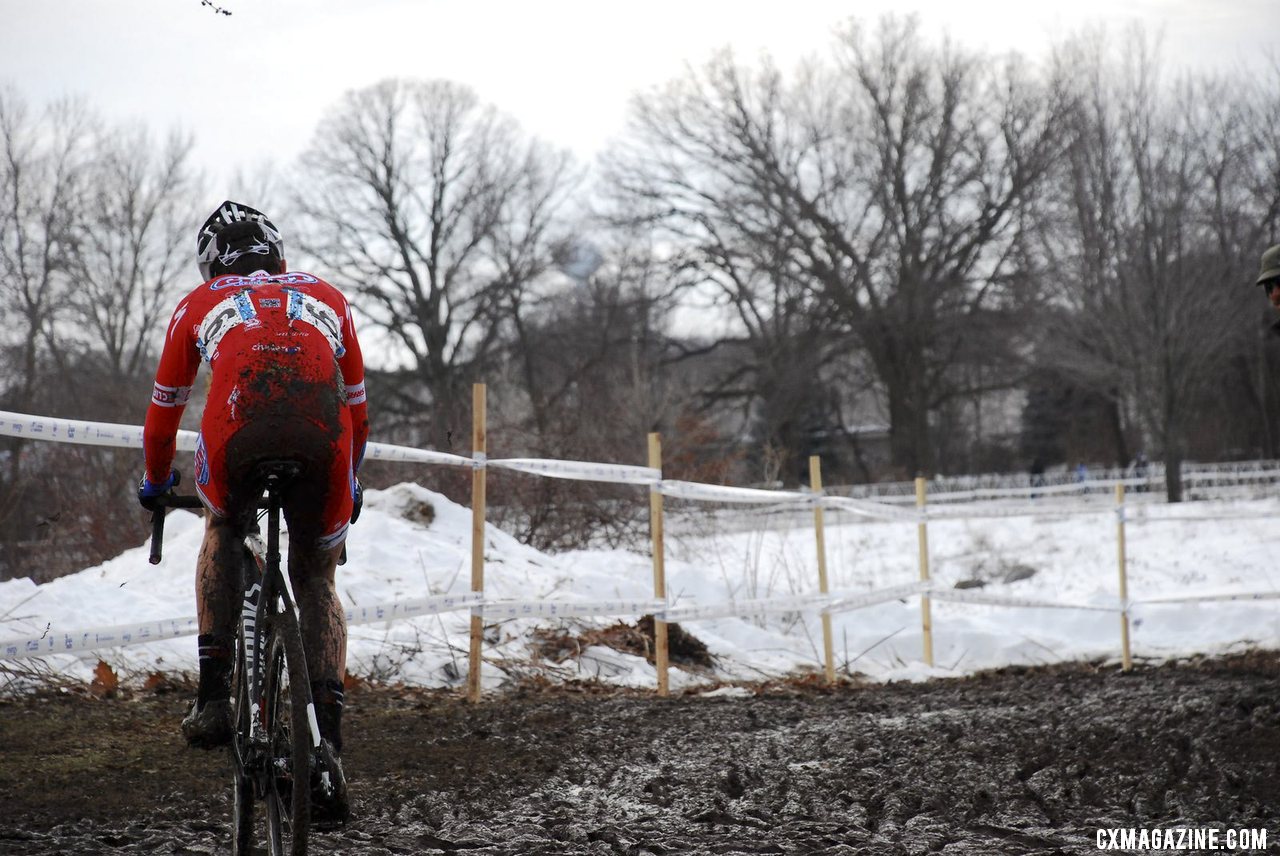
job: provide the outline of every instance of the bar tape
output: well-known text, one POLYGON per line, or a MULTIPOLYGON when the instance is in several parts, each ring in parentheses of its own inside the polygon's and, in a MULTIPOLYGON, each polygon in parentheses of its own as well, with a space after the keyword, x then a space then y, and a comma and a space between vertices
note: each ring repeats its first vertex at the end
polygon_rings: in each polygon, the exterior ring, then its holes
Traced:
POLYGON ((509 458, 489 461, 489 466, 555 478, 626 484, 650 485, 661 480, 661 471, 654 468, 614 464, 530 458, 509 458))

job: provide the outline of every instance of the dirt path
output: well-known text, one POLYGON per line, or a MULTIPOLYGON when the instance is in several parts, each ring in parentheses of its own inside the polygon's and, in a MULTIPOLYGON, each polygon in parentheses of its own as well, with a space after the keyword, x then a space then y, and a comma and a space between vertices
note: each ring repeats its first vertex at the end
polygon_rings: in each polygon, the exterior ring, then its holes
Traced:
MULTIPOLYGON (((747 697, 673 697, 590 688, 517 689, 473 707, 444 692, 363 689, 350 694, 346 762, 358 818, 341 833, 318 837, 313 852, 353 854, 1014 853, 1095 853, 1098 828, 1268 827, 1269 852, 1280 852, 1280 656, 1273 652, 1138 670, 1128 675, 1083 665, 1032 670, 1009 669, 964 680, 825 690, 797 683, 761 687, 747 697)), ((186 694, 143 694, 103 701, 66 693, 0 704, 0 853, 221 853, 225 850, 230 771, 225 756, 185 750, 176 732, 186 694)))

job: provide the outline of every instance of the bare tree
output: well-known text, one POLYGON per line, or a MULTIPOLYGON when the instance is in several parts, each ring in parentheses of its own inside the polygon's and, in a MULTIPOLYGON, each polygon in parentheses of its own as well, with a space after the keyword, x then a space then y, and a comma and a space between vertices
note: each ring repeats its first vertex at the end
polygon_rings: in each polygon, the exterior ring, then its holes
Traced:
POLYGON ((611 156, 604 183, 621 203, 619 219, 652 224, 665 231, 669 279, 685 292, 685 299, 714 322, 715 334, 697 336, 686 346, 687 355, 703 356, 713 348, 723 352, 720 370, 702 390, 708 406, 737 405, 760 445, 798 455, 808 423, 806 409, 822 373, 839 354, 838 323, 824 308, 805 263, 794 251, 809 226, 795 209, 793 181, 809 192, 819 192, 806 167, 819 161, 815 152, 826 140, 814 140, 796 97, 807 87, 788 88, 781 74, 767 63, 754 72, 740 68, 730 53, 717 56, 702 72, 674 82, 662 92, 635 102, 630 139, 611 156))
POLYGON ((1280 454, 1280 370, 1275 337, 1264 330, 1274 321, 1274 314, 1253 283, 1256 276, 1256 262, 1262 248, 1280 243, 1280 138, 1274 130, 1280 126, 1280 57, 1274 58, 1265 74, 1251 80, 1221 79, 1203 83, 1210 90, 1200 101, 1206 120, 1203 140, 1212 195, 1209 215, 1227 282, 1234 278, 1243 286, 1227 292, 1226 298, 1239 304, 1238 338, 1232 361, 1245 394, 1248 423, 1257 427, 1257 446, 1268 458, 1280 454))
MULTIPOLYGON (((186 267, 191 208, 187 142, 175 134, 163 150, 149 144, 145 129, 116 130, 105 126, 78 101, 59 102, 43 110, 32 110, 16 93, 0 91, 0 299, 5 370, 0 373, 0 408, 109 421, 140 418, 149 396, 150 355, 180 267, 186 267)), ((0 573, 37 573, 29 559, 39 555, 39 572, 46 577, 79 568, 136 542, 141 530, 130 487, 141 462, 135 452, 59 447, 5 441, 5 468, 0 480, 0 538, 6 545, 0 573)))
MULTIPOLYGON (((514 454, 643 464, 646 460, 646 433, 675 423, 687 396, 666 366, 678 350, 668 328, 675 298, 649 236, 639 232, 603 232, 599 241, 581 239, 557 256, 564 279, 557 287, 542 289, 510 308, 503 371, 497 376, 490 435, 493 447, 514 454)), ((634 489, 552 479, 505 479, 500 519, 523 539, 542 547, 580 547, 597 538, 616 544, 641 533, 634 489)))
MULTIPOLYGON (((957 363, 981 354, 973 341, 1000 316, 1016 318, 1031 298, 1027 233, 1034 225, 1030 205, 1059 147, 1053 129, 1057 93, 1014 60, 1001 65, 950 47, 925 47, 913 22, 888 18, 871 39, 854 23, 843 33, 834 64, 806 66, 790 85, 768 64, 751 74, 723 55, 704 71, 636 104, 633 149, 620 155, 612 183, 648 203, 654 220, 664 223, 738 314, 750 340, 791 316, 784 334, 823 365, 844 349, 862 348, 875 368, 887 400, 894 463, 909 473, 933 469, 930 414, 954 397, 980 392, 971 381, 1009 386, 1010 372, 958 372, 957 363)), ((1005 338, 1018 328, 1005 322, 1005 338)))
POLYGON ((1062 220, 1047 236, 1062 302, 1069 308, 1056 327, 1059 363, 1076 377, 1114 395, 1131 410, 1136 425, 1165 460, 1169 501, 1181 499, 1180 465, 1185 456, 1195 403, 1220 379, 1242 325, 1241 297, 1247 295, 1241 252, 1259 231, 1231 210, 1240 202, 1238 183, 1251 156, 1241 145, 1240 115, 1227 87, 1187 76, 1172 87, 1161 81, 1158 50, 1141 32, 1132 31, 1122 47, 1123 62, 1117 70, 1101 37, 1076 41, 1061 56, 1079 86, 1073 118, 1061 127, 1071 140, 1062 172, 1062 220))
POLYGON ((356 303, 384 336, 376 361, 405 367, 399 401, 385 401, 420 422, 426 415, 429 441, 441 448, 448 445, 451 432, 464 424, 469 405, 468 386, 500 350, 502 330, 511 308, 550 266, 555 241, 550 229, 572 181, 568 156, 522 136, 513 122, 481 103, 470 89, 447 81, 411 82, 392 80, 349 94, 324 121, 304 158, 296 190, 297 206, 311 226, 306 247, 357 293, 356 303))
MULTIPOLYGON (((76 333, 74 260, 83 201, 93 168, 98 122, 79 101, 60 101, 42 110, 32 110, 16 92, 0 90, 0 300, 5 368, 0 374, 0 407, 27 412, 95 417, 101 414, 84 412, 77 381, 97 359, 86 359, 71 345, 76 333)), ((45 579, 102 558, 134 540, 139 529, 123 519, 121 467, 133 456, 92 449, 53 449, 49 445, 7 439, 1 444, 6 462, 0 481, 0 576, 23 574, 45 579)), ((102 397, 123 395, 119 386, 102 389, 102 397)))
POLYGON ((39 391, 43 348, 57 349, 57 319, 66 310, 69 293, 66 258, 73 241, 78 199, 89 162, 89 147, 94 121, 81 103, 64 100, 36 114, 16 92, 0 89, 0 190, 4 194, 0 210, 0 303, 4 310, 3 343, 10 351, 13 371, 5 373, 6 382, 0 393, 11 408, 29 408, 39 391))
POLYGON ((97 156, 88 171, 67 263, 76 283, 70 298, 78 321, 77 332, 86 347, 97 355, 104 373, 124 382, 152 373, 158 330, 178 296, 177 289, 195 280, 190 244, 197 220, 196 179, 189 164, 191 139, 174 132, 160 148, 152 144, 144 127, 135 127, 104 132, 95 145, 97 156))

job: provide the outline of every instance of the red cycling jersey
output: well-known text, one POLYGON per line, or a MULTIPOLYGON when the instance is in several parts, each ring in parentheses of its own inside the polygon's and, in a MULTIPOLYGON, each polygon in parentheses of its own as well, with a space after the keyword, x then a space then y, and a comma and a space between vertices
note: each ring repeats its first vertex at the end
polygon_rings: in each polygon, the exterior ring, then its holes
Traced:
POLYGON ((335 287, 312 275, 296 271, 272 276, 261 271, 249 276, 228 275, 215 278, 194 289, 179 303, 169 324, 143 431, 147 478, 155 484, 166 480, 174 458, 177 429, 201 360, 210 364, 211 378, 196 454, 196 489, 214 514, 228 515, 227 450, 238 433, 260 447, 275 444, 274 457, 287 457, 291 438, 300 431, 323 436, 330 489, 325 491, 322 542, 328 547, 342 541, 351 510, 354 473, 358 467, 369 435, 362 355, 347 301, 335 287))

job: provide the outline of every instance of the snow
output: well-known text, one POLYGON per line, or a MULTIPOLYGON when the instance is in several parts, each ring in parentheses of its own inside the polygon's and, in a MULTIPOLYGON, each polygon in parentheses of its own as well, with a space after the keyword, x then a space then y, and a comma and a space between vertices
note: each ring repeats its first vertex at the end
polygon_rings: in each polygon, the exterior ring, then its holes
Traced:
MULTIPOLYGON (((934 667, 923 663, 920 599, 914 597, 832 615, 836 667, 879 680, 915 680, 960 675, 990 667, 1120 657, 1120 619, 1116 612, 996 606, 932 600, 934 667)), ((1028 514, 930 522, 928 533, 932 579, 947 587, 971 578, 987 580, 982 593, 1062 603, 1115 607, 1118 588, 1117 529, 1114 509, 1100 502, 1095 513, 1066 516, 1057 501, 1042 497, 1028 514)), ((1274 570, 1276 500, 1134 504, 1126 531, 1130 599, 1233 593, 1275 596, 1280 590, 1280 572, 1274 570)), ((0 582, 0 640, 195 614, 193 570, 203 528, 197 515, 173 511, 167 524, 164 562, 151 567, 144 544, 93 568, 38 586, 26 578, 0 582)), ((812 512, 765 513, 736 509, 669 517, 666 589, 676 606, 816 593, 817 564, 812 512)), ((471 511, 421 486, 408 483, 366 494, 365 510, 348 543, 349 562, 339 570, 338 591, 345 606, 355 607, 442 594, 465 594, 470 588, 471 511)), ((490 525, 486 532, 486 596, 496 598, 578 601, 653 598, 649 555, 612 549, 543 554, 490 525)), ((822 634, 818 613, 788 613, 682 622, 682 626, 707 645, 717 664, 715 676, 673 667, 670 680, 674 691, 821 669, 822 634)), ((1280 599, 1134 605, 1131 628, 1134 657, 1160 659, 1252 647, 1280 648, 1280 599)), ((470 612, 460 611, 350 627, 348 668, 358 676, 429 686, 459 686, 465 681, 470 612)), ((537 628, 559 628, 574 634, 637 617, 577 619, 518 618, 487 624, 483 686, 494 690, 513 676, 538 671, 554 679, 587 678, 622 686, 653 688, 657 673, 644 659, 595 644, 559 666, 539 660, 529 648, 537 628)), ((859 593, 918 580, 917 525, 826 512, 827 569, 832 592, 859 593)), ((156 671, 196 671, 195 642, 190 637, 43 659, 41 668, 87 680, 100 657, 128 678, 156 671)))

